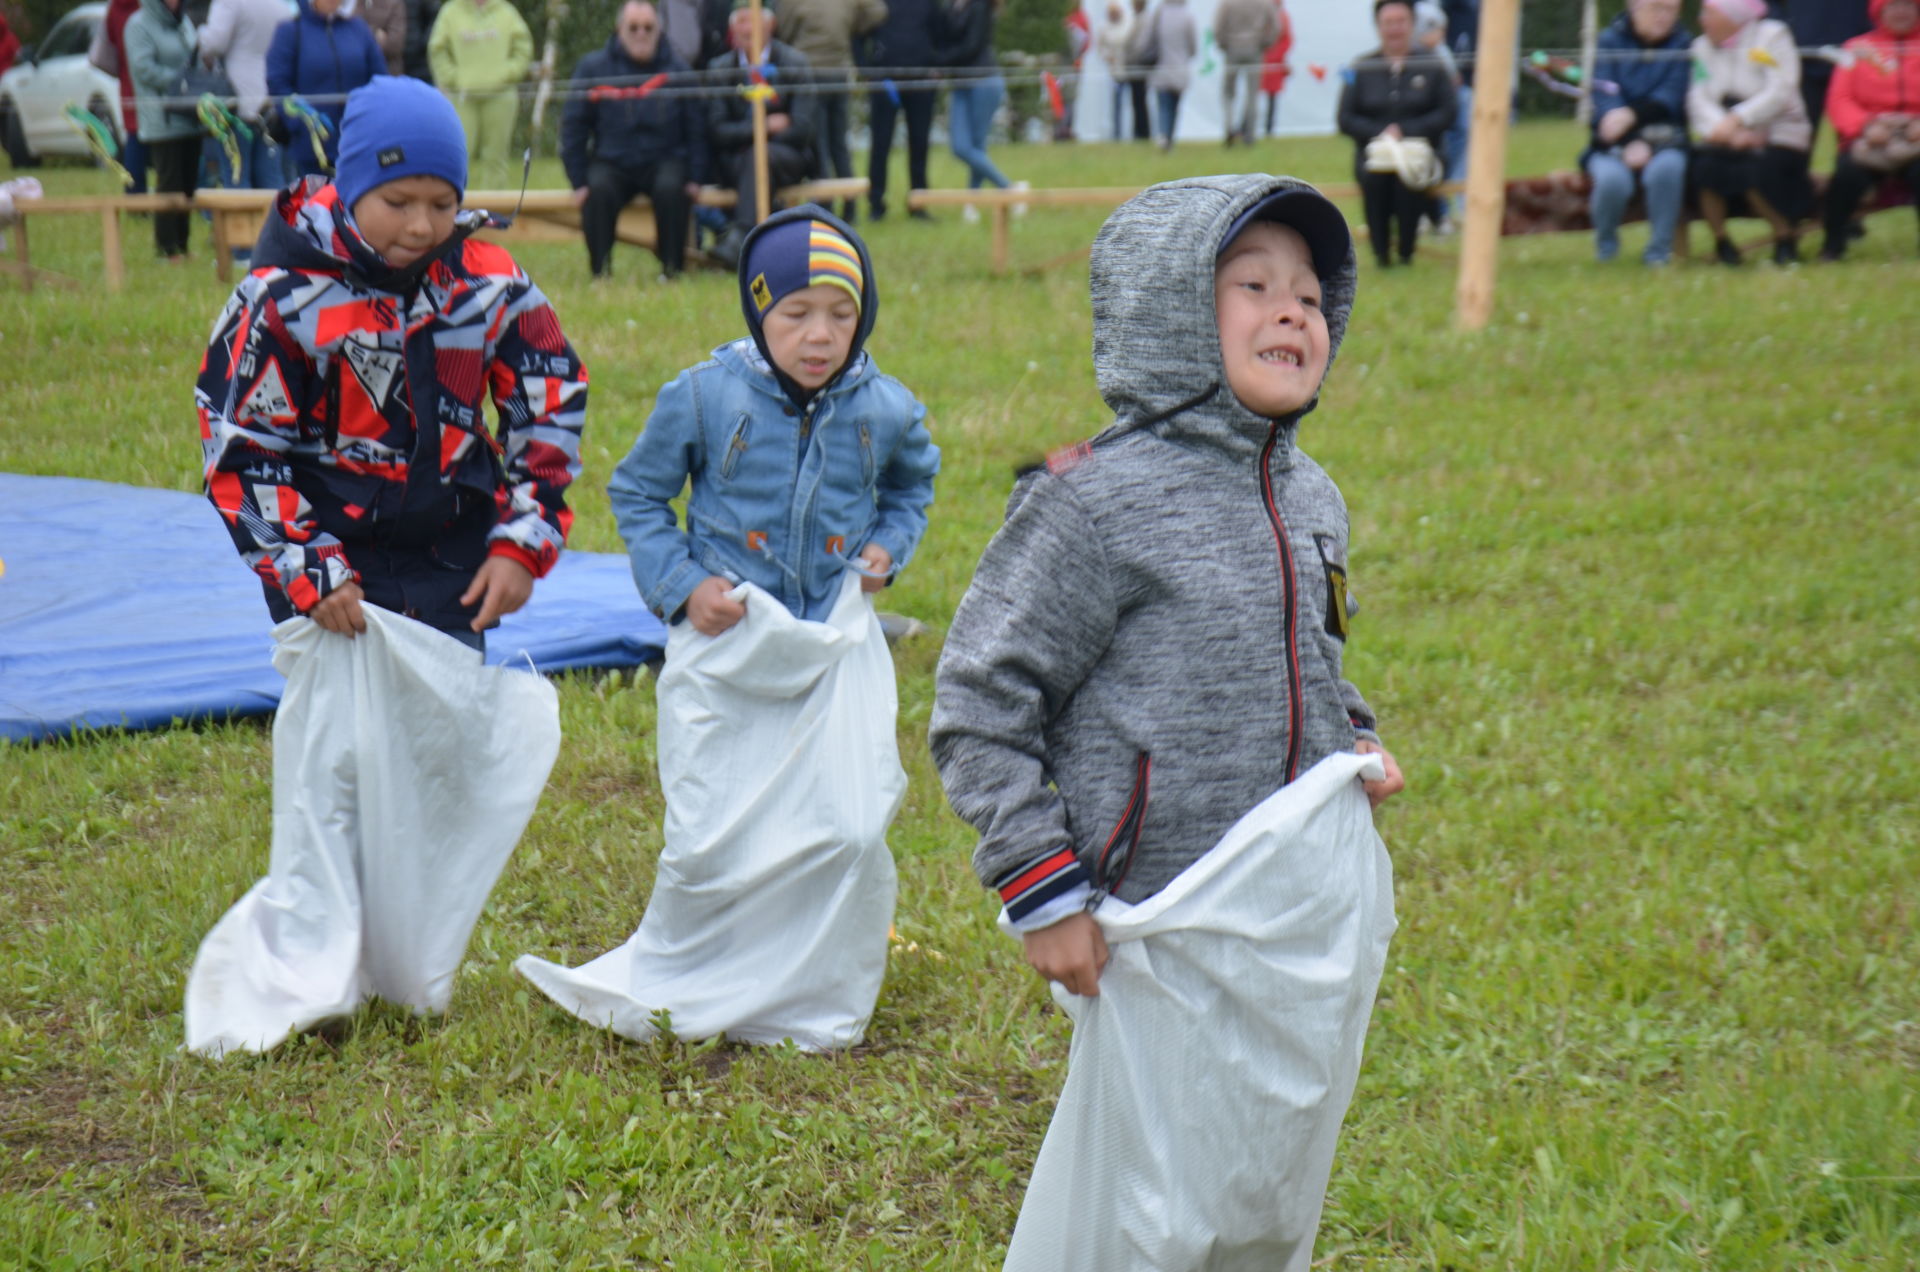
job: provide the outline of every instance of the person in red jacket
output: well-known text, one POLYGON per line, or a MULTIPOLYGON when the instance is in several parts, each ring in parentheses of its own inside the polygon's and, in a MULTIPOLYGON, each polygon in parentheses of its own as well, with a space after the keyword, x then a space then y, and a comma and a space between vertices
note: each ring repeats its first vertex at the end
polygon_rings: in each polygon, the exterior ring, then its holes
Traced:
POLYGON ((1260 89, 1265 98, 1265 135, 1271 137, 1274 133, 1278 101, 1290 73, 1288 60, 1293 40, 1290 18, 1285 9, 1284 0, 1274 0, 1279 22, 1278 34, 1263 56, 1260 89))
POLYGON ((1852 60, 1833 74, 1826 107, 1837 134, 1838 154, 1825 205, 1825 242, 1819 259, 1836 262, 1845 256, 1851 219, 1866 193, 1886 176, 1897 176, 1920 200, 1920 0, 1874 0, 1869 9, 1875 28, 1843 45, 1852 60))
POLYGON ((120 95, 123 148, 123 165, 133 180, 126 193, 143 194, 148 192, 147 171, 148 163, 146 151, 137 134, 137 120, 134 105, 135 92, 126 53, 124 30, 127 23, 140 8, 140 0, 111 0, 104 20, 107 31, 107 39, 115 54, 120 95))
POLYGON ((0 74, 4 74, 11 66, 17 56, 20 46, 20 41, 10 28, 4 13, 0 13, 0 74))

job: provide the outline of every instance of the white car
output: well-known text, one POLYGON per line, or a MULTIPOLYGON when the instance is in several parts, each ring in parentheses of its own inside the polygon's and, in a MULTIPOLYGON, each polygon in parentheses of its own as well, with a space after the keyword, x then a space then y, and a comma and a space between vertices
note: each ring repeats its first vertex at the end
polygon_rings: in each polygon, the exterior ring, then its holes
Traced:
POLYGON ((108 8, 105 3, 86 3, 67 12, 35 47, 0 78, 0 144, 15 167, 30 166, 46 155, 89 155, 86 137, 63 113, 68 104, 86 108, 111 128, 117 141, 123 140, 118 81, 94 67, 87 58, 92 39, 108 8))

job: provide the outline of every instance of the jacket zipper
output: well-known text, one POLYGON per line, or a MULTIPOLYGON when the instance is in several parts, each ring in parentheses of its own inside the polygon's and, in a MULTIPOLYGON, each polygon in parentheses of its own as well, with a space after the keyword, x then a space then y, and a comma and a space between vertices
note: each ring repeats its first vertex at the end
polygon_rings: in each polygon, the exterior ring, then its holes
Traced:
POLYGON ((1143 827, 1149 795, 1151 755, 1143 751, 1137 755, 1135 779, 1129 799, 1121 818, 1112 831, 1097 860, 1094 872, 1094 887, 1096 900, 1117 890, 1123 882, 1133 863, 1143 827))
POLYGON ((1297 582, 1288 534, 1276 502, 1271 473, 1271 459, 1276 449, 1279 436, 1279 426, 1275 423, 1260 456, 1260 480, 1266 511, 1273 529, 1280 561, 1283 587, 1284 639, 1288 669, 1288 704, 1289 734, 1285 776, 1285 783, 1291 783, 1297 775, 1303 720, 1301 700, 1301 679, 1297 643, 1297 582))

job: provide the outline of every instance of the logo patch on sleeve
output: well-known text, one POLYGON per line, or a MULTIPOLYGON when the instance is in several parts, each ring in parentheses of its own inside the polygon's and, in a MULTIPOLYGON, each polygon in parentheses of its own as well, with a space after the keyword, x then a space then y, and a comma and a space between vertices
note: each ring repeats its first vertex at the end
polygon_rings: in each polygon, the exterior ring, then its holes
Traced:
POLYGON ((380 150, 377 154, 377 161, 380 168, 385 169, 405 162, 404 148, 400 146, 392 146, 380 150))
POLYGON ((1347 586, 1347 574, 1340 546, 1332 536, 1321 534, 1314 536, 1322 561, 1327 583, 1325 631, 1345 643, 1349 634, 1349 600, 1347 586))

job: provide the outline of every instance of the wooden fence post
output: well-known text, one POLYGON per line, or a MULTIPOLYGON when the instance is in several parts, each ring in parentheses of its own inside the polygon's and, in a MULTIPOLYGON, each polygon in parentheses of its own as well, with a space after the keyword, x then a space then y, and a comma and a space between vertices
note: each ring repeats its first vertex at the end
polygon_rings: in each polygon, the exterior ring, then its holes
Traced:
POLYGON ((1470 135, 1465 221, 1456 296, 1456 322, 1462 329, 1475 330, 1487 325, 1493 310, 1499 241, 1504 213, 1505 165, 1511 106, 1513 63, 1518 28, 1519 0, 1484 0, 1480 13, 1474 76, 1474 101, 1470 135))

